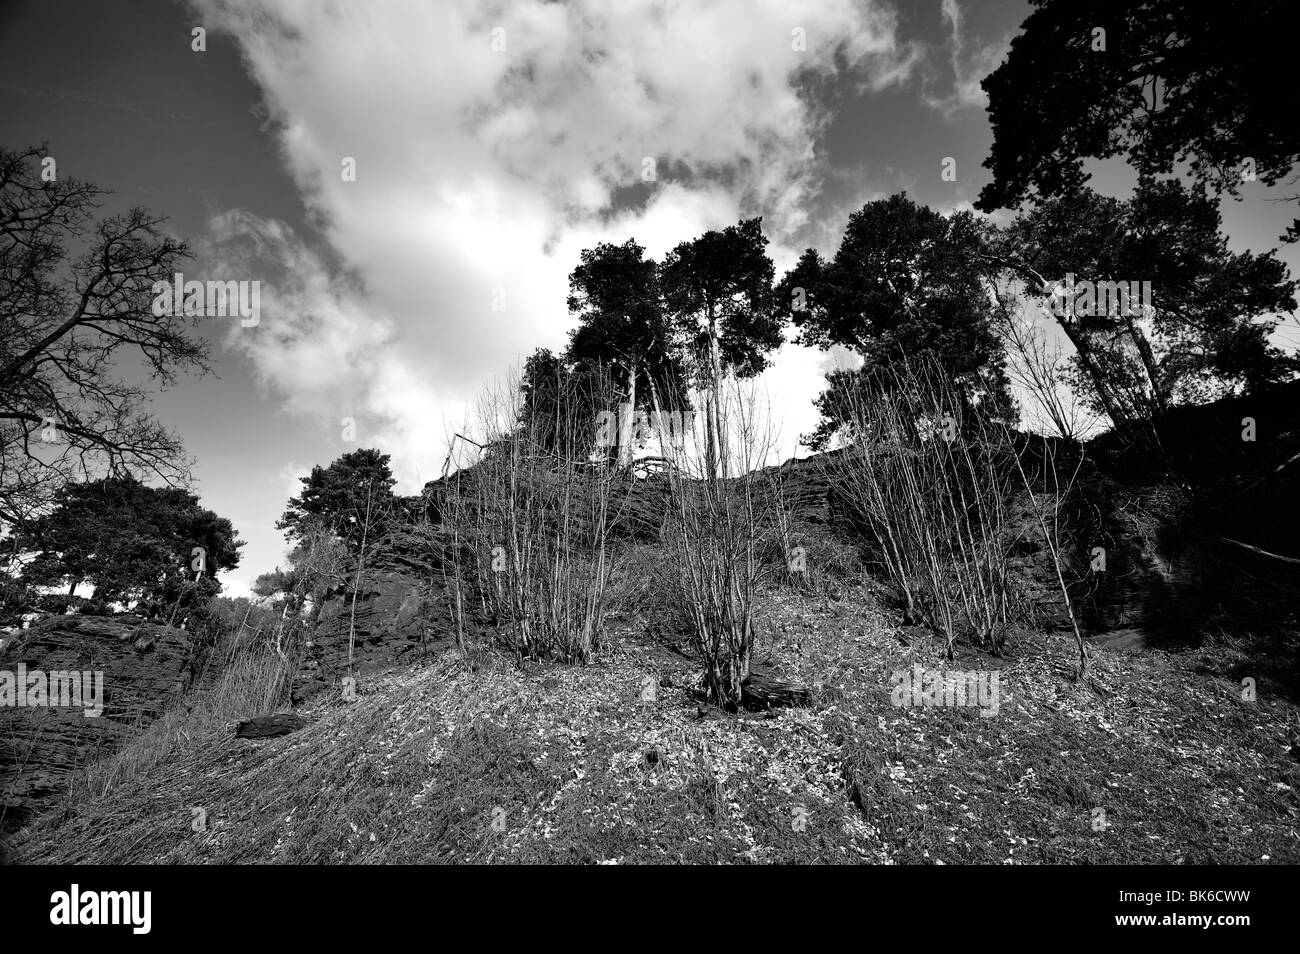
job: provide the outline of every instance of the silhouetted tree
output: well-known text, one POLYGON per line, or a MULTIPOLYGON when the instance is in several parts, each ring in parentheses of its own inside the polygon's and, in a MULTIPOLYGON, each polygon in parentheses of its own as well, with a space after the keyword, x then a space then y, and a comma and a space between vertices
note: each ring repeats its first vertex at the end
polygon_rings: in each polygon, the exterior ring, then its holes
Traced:
MULTIPOLYGON (((611 409, 597 406, 597 398, 592 388, 593 378, 589 367, 571 362, 547 349, 538 348, 526 360, 520 378, 521 401, 519 405, 517 426, 528 431, 530 446, 553 456, 559 461, 577 461, 587 459, 595 450, 597 433, 597 413, 611 409), (575 414, 588 422, 585 428, 572 427, 575 414), (583 405, 581 411, 571 405, 575 402, 583 405)), ((496 448, 487 448, 489 455, 496 448)))
POLYGON ((67 482, 129 471, 151 473, 170 483, 183 483, 189 472, 180 439, 148 414, 149 389, 117 378, 114 371, 122 361, 140 361, 155 381, 168 385, 179 370, 206 370, 206 345, 187 336, 187 326, 198 318, 153 314, 154 282, 170 280, 189 249, 161 232, 162 221, 140 209, 92 222, 102 190, 67 177, 44 182, 39 171, 43 148, 15 152, 0 150, 0 521, 19 525, 49 505, 57 489, 67 482))
POLYGON ((826 350, 838 345, 859 354, 864 362, 860 370, 831 372, 828 390, 818 401, 824 420, 807 440, 815 447, 825 446, 843 423, 833 410, 843 402, 829 397, 837 389, 893 380, 878 373, 905 359, 929 359, 941 369, 968 407, 980 406, 984 414, 1010 418, 1014 410, 1004 366, 1001 342, 993 326, 994 306, 986 284, 994 270, 981 256, 985 230, 968 211, 946 217, 899 194, 869 203, 851 216, 839 249, 827 262, 816 251, 809 248, 776 288, 777 304, 800 331, 799 342, 826 350))
POLYGON ((360 449, 343 455, 327 467, 315 466, 307 477, 300 478, 303 488, 300 494, 290 499, 286 510, 277 526, 295 541, 301 541, 308 530, 323 526, 343 541, 354 555, 359 553, 363 536, 374 542, 398 516, 392 489, 396 482, 389 468, 390 456, 373 449, 360 449))
POLYGON ((676 333, 683 338, 692 361, 695 383, 709 390, 706 405, 706 447, 711 473, 716 473, 719 459, 726 468, 726 423, 720 419, 719 386, 725 371, 744 378, 762 372, 768 364, 767 355, 782 344, 782 320, 773 308, 772 290, 774 267, 766 252, 767 240, 761 231, 761 218, 752 218, 677 245, 666 257, 660 270, 660 284, 667 312, 676 333))
POLYGON ((1173 180, 1143 179, 1127 202, 1085 190, 1045 202, 1017 219, 1002 238, 1002 254, 1035 293, 1050 292, 1072 274, 1075 289, 1062 288, 1046 300, 1050 313, 1074 346, 1075 387, 1119 427, 1149 420, 1175 404, 1203 401, 1289 379, 1300 364, 1268 342, 1279 312, 1295 311, 1295 284, 1272 252, 1231 254, 1220 228, 1221 216, 1214 200, 1173 180), (1140 302, 1139 282, 1150 282, 1150 303, 1140 302), (1116 296, 1116 282, 1128 287, 1127 299, 1116 296))
MULTIPOLYGON (((680 407, 684 397, 681 390, 685 370, 660 298, 656 264, 644 256, 644 249, 631 239, 621 245, 603 244, 582 251, 579 264, 570 275, 569 311, 578 315, 580 324, 571 334, 564 359, 590 370, 603 366, 620 369, 625 383, 622 396, 633 416, 639 410, 653 410, 656 400, 680 407)), ((631 426, 620 417, 617 454, 621 466, 630 462, 632 455, 631 426)))
MULTIPOLYGON (((1086 181, 1082 161, 1122 155, 1142 174, 1166 174, 1185 161, 1198 184, 1233 195, 1250 174, 1270 186, 1289 174, 1300 157, 1300 93, 1292 76, 1293 9, 1288 0, 1268 0, 1240 5, 1197 5, 1174 0, 1074 2, 1070 0, 1032 0, 1035 8, 1013 40, 1007 60, 983 81, 994 138, 987 166, 994 180, 981 191, 978 207, 986 211, 1015 206, 1028 197, 1057 197, 1077 191, 1086 181)), ((1286 238, 1300 238, 1296 222, 1286 238)))
POLYGON ((238 566, 241 545, 231 522, 200 506, 197 497, 181 488, 151 488, 130 477, 113 477, 85 483, 65 485, 57 494, 55 508, 31 522, 18 536, 18 548, 33 554, 23 571, 24 582, 32 586, 66 586, 70 597, 81 583, 93 584, 92 603, 140 600, 151 615, 175 606, 196 607, 220 591, 217 573, 238 566))

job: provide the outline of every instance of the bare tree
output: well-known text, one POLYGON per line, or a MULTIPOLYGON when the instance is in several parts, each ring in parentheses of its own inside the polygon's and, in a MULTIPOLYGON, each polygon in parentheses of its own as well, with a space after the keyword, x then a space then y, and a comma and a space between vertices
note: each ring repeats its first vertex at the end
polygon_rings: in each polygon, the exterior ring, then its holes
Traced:
POLYGON ((1047 423, 1057 435, 1067 440, 1077 441, 1103 426, 1101 416, 1087 409, 1069 383, 1068 358, 1060 341, 1052 339, 1026 312, 1023 301, 993 279, 990 283, 992 295, 996 303, 998 319, 995 326, 1001 334, 1008 358, 1007 371, 1013 384, 1029 397, 1038 410, 1034 424, 1047 423))
POLYGON ((625 515, 630 485, 596 442, 599 415, 613 415, 618 393, 610 375, 598 369, 577 379, 560 376, 546 405, 526 411, 517 379, 487 391, 481 401, 473 436, 463 442, 471 448, 457 471, 443 480, 440 506, 445 529, 443 562, 452 614, 462 628, 467 597, 476 602, 483 618, 496 627, 501 644, 521 657, 556 656, 569 661, 587 662, 601 644, 607 605, 608 582, 617 559, 611 536, 625 515))
POLYGON ((1064 534, 1061 517, 1063 504, 1074 486, 1083 462, 1083 455, 1079 456, 1069 479, 1062 488, 1057 462, 1057 450, 1053 441, 1044 440, 1039 474, 1042 482, 1041 490, 1035 493, 1034 482, 1024 466, 1021 453, 1014 456, 1020 477, 1049 553, 1056 582, 1073 632, 1077 654, 1076 679, 1083 680, 1087 675, 1089 662, 1085 640, 1074 610, 1064 572, 1064 534))
POLYGON ((353 673, 355 638, 355 625, 357 597, 361 586, 365 565, 367 545, 372 529, 373 482, 368 482, 366 504, 363 518, 361 522, 361 537, 350 607, 348 651, 348 662, 349 674, 353 673))
POLYGON ((146 412, 151 388, 116 377, 121 360, 135 358, 159 385, 170 385, 179 370, 207 370, 207 346, 185 334, 192 317, 153 314, 154 282, 170 281, 179 262, 189 256, 187 245, 161 233, 163 221, 138 208, 91 223, 103 191, 76 180, 43 181, 38 170, 43 150, 0 151, 0 521, 20 525, 44 507, 53 491, 65 481, 125 471, 154 475, 171 484, 186 482, 189 466, 179 439, 146 412))
POLYGON ((1013 450, 1005 423, 974 408, 962 409, 961 397, 937 363, 919 359, 831 393, 832 411, 847 424, 849 444, 820 458, 830 486, 846 504, 891 582, 900 590, 908 621, 925 624, 945 639, 950 656, 958 636, 967 632, 972 642, 1000 652, 1010 620, 1011 604, 1008 565, 1012 540, 1009 525, 1013 450))
MULTIPOLYGON (((789 540, 780 469, 765 467, 777 441, 770 423, 770 408, 760 402, 752 388, 744 389, 733 374, 714 383, 709 396, 715 413, 712 426, 706 416, 703 436, 696 427, 679 435, 659 429, 661 454, 664 459, 668 505, 663 535, 671 556, 669 573, 675 597, 690 617, 693 642, 705 665, 704 682, 708 699, 729 710, 742 703, 755 641, 754 608, 760 585, 780 572, 784 577, 790 556, 775 564, 764 555, 783 549, 789 540), (729 457, 719 457, 719 445, 729 450, 729 457), (729 430, 729 440, 716 440, 729 430)), ((679 420, 690 419, 677 408, 668 412, 679 420)))

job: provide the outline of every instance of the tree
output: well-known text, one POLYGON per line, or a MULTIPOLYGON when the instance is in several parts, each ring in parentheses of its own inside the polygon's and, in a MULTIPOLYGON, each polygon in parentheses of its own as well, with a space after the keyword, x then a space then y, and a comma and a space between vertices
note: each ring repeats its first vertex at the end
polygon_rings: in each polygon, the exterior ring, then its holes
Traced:
POLYGON ((1074 346, 1075 386, 1120 429, 1146 423, 1175 404, 1203 401, 1243 390, 1249 391, 1288 379, 1300 364, 1268 343, 1279 312, 1295 311, 1295 283, 1272 253, 1230 253, 1220 229, 1221 216, 1214 200, 1173 180, 1143 179, 1129 201, 1104 197, 1088 189, 1043 203, 1018 218, 1003 237, 1001 257, 1038 293, 1048 295, 1047 308, 1074 346), (1134 283, 1149 283, 1149 302, 1134 283), (1059 284, 1073 275, 1074 286, 1059 284))
MULTIPOLYGON (((580 325, 571 334, 564 358, 590 370, 603 365, 621 367, 625 379, 624 402, 632 418, 641 409, 653 410, 658 400, 677 406, 683 402, 680 389, 685 369, 672 339, 672 329, 663 311, 655 262, 644 257, 644 249, 631 239, 619 246, 606 243, 581 251, 580 263, 570 275, 569 312, 579 316, 580 325)), ((632 454, 631 423, 619 415, 618 461, 622 467, 630 463, 632 454)))
MULTIPOLYGON (((1253 177, 1271 186, 1290 173, 1300 156, 1300 97, 1292 76, 1292 12, 1286 0, 1266 0, 1244 5, 1199 6, 1174 0, 1106 0, 1085 4, 1063 0, 1031 0, 1036 8, 1027 18, 1004 63, 983 81, 995 141, 985 164, 994 180, 982 190, 977 207, 985 211, 1014 207, 1028 197, 1049 198, 1073 193, 1084 185, 1083 160, 1124 155, 1141 174, 1167 174, 1186 161, 1197 184, 1236 196, 1239 185, 1253 177)), ((1287 234, 1288 241, 1300 238, 1296 222, 1287 234)))
POLYGON ((999 316, 998 329, 1005 342, 1009 377, 1037 408, 1037 414, 1025 422, 1026 429, 1032 429, 1035 424, 1048 429, 1071 444, 1082 440, 1101 425, 1102 417, 1095 410, 1095 401, 1087 401, 1069 382, 1073 378, 1072 355, 1066 341, 1051 333, 1051 323, 1038 318, 1038 306, 1013 293, 1011 285, 1018 279, 1009 275, 1006 280, 995 279, 990 289, 997 303, 999 316))
POLYGON ((198 318, 153 314, 154 282, 171 280, 179 262, 188 256, 188 246, 162 234, 162 221, 139 209, 91 223, 102 190, 70 178, 44 182, 35 167, 45 150, 31 149, 21 152, 0 151, 0 521, 21 526, 50 504, 57 489, 68 481, 136 471, 155 475, 170 484, 183 484, 189 475, 180 440, 147 413, 148 390, 114 376, 115 366, 133 357, 163 386, 170 384, 179 370, 207 370, 205 345, 187 336, 187 325, 198 318))
POLYGON ((238 565, 241 545, 231 522, 200 506, 197 496, 177 487, 152 488, 129 477, 112 477, 90 482, 65 485, 57 494, 54 509, 33 520, 18 535, 17 548, 32 554, 23 571, 23 581, 30 586, 66 586, 70 597, 81 583, 93 584, 92 603, 138 601, 150 616, 168 608, 200 606, 221 590, 216 574, 238 565))
POLYGON ((696 385, 708 388, 706 407, 706 451, 710 475, 717 473, 719 460, 725 475, 727 456, 725 425, 720 407, 719 392, 725 369, 742 378, 759 374, 768 365, 767 354, 781 344, 783 322, 773 308, 772 291, 774 267, 766 252, 767 240, 761 229, 761 218, 752 218, 677 245, 666 257, 660 269, 660 285, 668 315, 690 352, 696 385))
POLYGON ((520 378, 520 391, 521 397, 518 427, 532 427, 538 446, 546 452, 565 460, 578 460, 590 453, 590 446, 570 446, 569 436, 559 426, 559 396, 566 388, 573 373, 564 360, 548 349, 538 348, 526 360, 520 378))
POLYGON ((259 575, 253 583, 252 590, 256 595, 276 601, 283 601, 283 615, 296 618, 310 599, 313 615, 317 615, 328 592, 342 583, 348 561, 347 551, 342 541, 335 535, 323 516, 312 516, 301 521, 296 528, 297 542, 288 556, 289 569, 277 567, 272 571, 259 575))
POLYGON ((320 522, 345 543, 352 554, 359 554, 363 536, 373 540, 385 531, 398 514, 392 488, 396 484, 389 467, 390 456, 373 449, 360 449, 343 455, 327 467, 314 466, 309 476, 300 479, 304 489, 290 501, 276 528, 285 530, 291 539, 301 541, 316 524, 311 518, 320 518, 320 522))
POLYGON ((904 360, 925 358, 938 366, 969 409, 979 404, 986 415, 1010 417, 1013 407, 999 338, 993 326, 994 307, 985 282, 992 270, 981 258, 985 231, 968 211, 944 216, 899 194, 868 203, 850 217, 841 245, 830 262, 809 248, 776 288, 776 301, 800 332, 799 342, 826 350, 837 345, 853 350, 864 360, 857 371, 836 371, 828 375, 829 388, 818 401, 824 420, 809 439, 814 447, 824 447, 844 423, 836 414, 844 388, 875 387, 893 380, 885 371, 904 360))

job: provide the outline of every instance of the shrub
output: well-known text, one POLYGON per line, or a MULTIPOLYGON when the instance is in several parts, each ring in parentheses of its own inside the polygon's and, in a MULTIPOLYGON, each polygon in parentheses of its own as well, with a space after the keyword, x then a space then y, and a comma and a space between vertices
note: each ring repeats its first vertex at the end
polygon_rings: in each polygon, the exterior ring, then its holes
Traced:
POLYGON ((619 560, 611 541, 616 525, 623 519, 630 482, 595 444, 602 413, 615 413, 615 392, 608 375, 592 371, 579 379, 559 377, 544 406, 526 402, 516 381, 486 395, 481 402, 469 460, 445 481, 439 506, 445 527, 442 562, 453 616, 463 634, 465 613, 476 611, 495 627, 502 646, 522 657, 553 656, 586 663, 602 641, 610 575, 619 560))
POLYGON ((754 600, 761 581, 788 575, 790 543, 779 468, 763 468, 775 443, 752 392, 743 395, 733 378, 718 401, 718 419, 731 430, 726 439, 713 443, 696 428, 678 435, 660 434, 660 447, 666 466, 667 515, 663 533, 672 592, 687 613, 692 640, 705 665, 704 684, 710 701, 731 710, 741 703, 744 682, 748 678, 755 635, 753 622, 754 600), (774 563, 770 558, 774 550, 786 555, 783 561, 774 563), (730 448, 730 456, 717 456, 716 446, 730 448))
POLYGON ((950 656, 959 635, 995 651, 1003 646, 1013 606, 1007 563, 1015 540, 1007 514, 1016 482, 1015 453, 1008 427, 964 403, 936 365, 918 360, 828 394, 847 427, 847 445, 820 458, 829 483, 866 539, 876 562, 902 594, 908 619, 927 625, 945 639, 950 656))

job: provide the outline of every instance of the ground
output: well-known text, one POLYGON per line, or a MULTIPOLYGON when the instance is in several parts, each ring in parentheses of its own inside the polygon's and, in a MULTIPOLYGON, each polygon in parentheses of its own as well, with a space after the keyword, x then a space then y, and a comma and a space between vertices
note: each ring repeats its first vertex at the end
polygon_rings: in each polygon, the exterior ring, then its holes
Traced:
POLYGON ((18 837, 12 849, 20 859, 58 862, 313 863, 488 862, 656 863, 1293 863, 1300 862, 1298 708, 1260 679, 1255 701, 1246 700, 1227 645, 1174 654, 1097 652, 1086 685, 1068 678, 1074 651, 1066 635, 1014 640, 1003 659, 972 651, 947 664, 938 646, 898 622, 865 591, 849 588, 837 599, 775 589, 762 599, 758 660, 815 688, 811 707, 732 715, 701 706, 695 661, 648 636, 644 619, 615 619, 609 648, 590 666, 523 664, 481 650, 363 679, 353 702, 329 692, 301 709, 310 725, 281 739, 237 740, 230 724, 205 728, 181 715, 153 731, 170 734, 165 757, 133 760, 131 769, 96 792, 80 792, 18 837), (978 709, 895 707, 890 699, 890 674, 913 665, 1001 671, 998 714, 982 717, 978 709))

